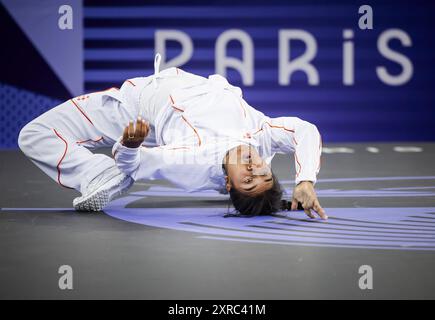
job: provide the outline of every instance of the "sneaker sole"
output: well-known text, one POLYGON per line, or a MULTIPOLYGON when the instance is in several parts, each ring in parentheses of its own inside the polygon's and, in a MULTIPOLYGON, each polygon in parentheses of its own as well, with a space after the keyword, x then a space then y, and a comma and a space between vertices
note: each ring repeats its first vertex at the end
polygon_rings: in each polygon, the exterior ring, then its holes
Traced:
POLYGON ((114 186, 110 189, 104 190, 97 190, 85 197, 81 197, 74 199, 73 204, 76 211, 85 212, 93 212, 102 211, 107 204, 116 197, 124 193, 134 182, 130 177, 125 177, 120 183, 114 186), (120 189, 114 192, 114 189, 120 189))

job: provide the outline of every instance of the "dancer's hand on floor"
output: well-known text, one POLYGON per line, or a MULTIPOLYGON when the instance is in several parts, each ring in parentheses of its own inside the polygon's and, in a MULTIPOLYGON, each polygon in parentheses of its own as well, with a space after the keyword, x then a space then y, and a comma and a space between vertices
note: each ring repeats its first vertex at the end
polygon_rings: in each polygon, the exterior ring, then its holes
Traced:
POLYGON ((328 218, 324 210, 321 206, 317 198, 314 188, 313 183, 309 181, 303 181, 296 186, 295 186, 292 199, 291 210, 297 210, 298 202, 301 203, 305 213, 311 218, 315 218, 315 217, 311 210, 315 211, 321 218, 326 220, 328 218))
POLYGON ((125 146, 131 148, 136 148, 140 147, 143 142, 149 131, 149 124, 145 120, 140 117, 138 117, 135 125, 133 121, 130 121, 129 125, 124 128, 123 137, 121 143, 125 146))

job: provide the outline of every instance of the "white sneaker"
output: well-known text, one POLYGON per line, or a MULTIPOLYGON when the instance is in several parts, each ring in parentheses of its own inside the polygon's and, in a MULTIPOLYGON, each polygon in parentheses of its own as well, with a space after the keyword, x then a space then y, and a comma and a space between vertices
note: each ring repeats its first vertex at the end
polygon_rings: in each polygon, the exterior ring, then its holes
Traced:
POLYGON ((78 197, 73 200, 73 206, 78 211, 100 211, 112 200, 117 196, 128 190, 134 181, 131 177, 124 174, 115 166, 109 168, 93 179, 86 188, 86 190, 81 197, 78 197))

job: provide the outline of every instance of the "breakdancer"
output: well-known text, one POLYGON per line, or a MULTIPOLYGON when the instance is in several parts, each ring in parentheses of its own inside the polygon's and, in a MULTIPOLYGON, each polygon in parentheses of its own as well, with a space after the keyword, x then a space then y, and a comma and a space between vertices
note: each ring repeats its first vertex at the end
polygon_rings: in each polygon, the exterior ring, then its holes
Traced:
POLYGON ((206 78, 173 67, 159 72, 160 57, 157 53, 154 64, 155 70, 154 75, 126 80, 119 90, 114 88, 73 98, 46 112, 29 123, 21 130, 18 142, 21 149, 35 164, 60 185, 81 192, 81 196, 74 199, 73 204, 77 211, 99 211, 116 196, 127 190, 137 180, 165 179, 188 191, 212 189, 228 194, 235 209, 242 215, 258 215, 271 214, 283 209, 295 210, 300 204, 309 217, 314 218, 314 212, 324 219, 328 218, 316 195, 314 187, 319 170, 322 147, 321 137, 315 125, 295 117, 270 118, 253 108, 243 99, 241 89, 230 85, 226 79, 218 75, 212 75, 206 78), (278 180, 271 170, 271 161, 276 153, 293 154, 295 161, 295 185, 291 201, 282 201, 282 190, 278 180), (91 149, 112 146, 112 157, 91 152, 91 149))

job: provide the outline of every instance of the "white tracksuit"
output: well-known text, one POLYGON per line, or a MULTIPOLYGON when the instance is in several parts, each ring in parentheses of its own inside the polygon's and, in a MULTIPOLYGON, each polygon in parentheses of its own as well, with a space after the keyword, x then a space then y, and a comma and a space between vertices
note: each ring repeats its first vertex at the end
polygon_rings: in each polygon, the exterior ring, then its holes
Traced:
POLYGON ((82 191, 92 179, 109 167, 115 165, 115 160, 109 156, 92 153, 89 149, 113 146, 112 152, 120 170, 130 175, 136 180, 164 178, 189 191, 208 189, 221 190, 224 186, 222 160, 228 150, 240 144, 252 144, 268 164, 276 153, 294 154, 296 173, 295 183, 306 180, 315 182, 320 168, 320 159, 322 144, 318 130, 314 125, 295 117, 269 118, 249 105, 243 100, 240 88, 232 86, 222 76, 214 75, 205 78, 174 68, 170 68, 158 73, 159 61, 156 61, 156 73, 152 76, 127 80, 119 90, 114 88, 74 98, 48 111, 32 121, 21 130, 19 137, 19 147, 33 162, 60 185, 82 191), (135 120, 140 115, 150 123, 150 132, 141 148, 134 149, 125 148, 119 142, 124 128, 130 120, 135 120))

